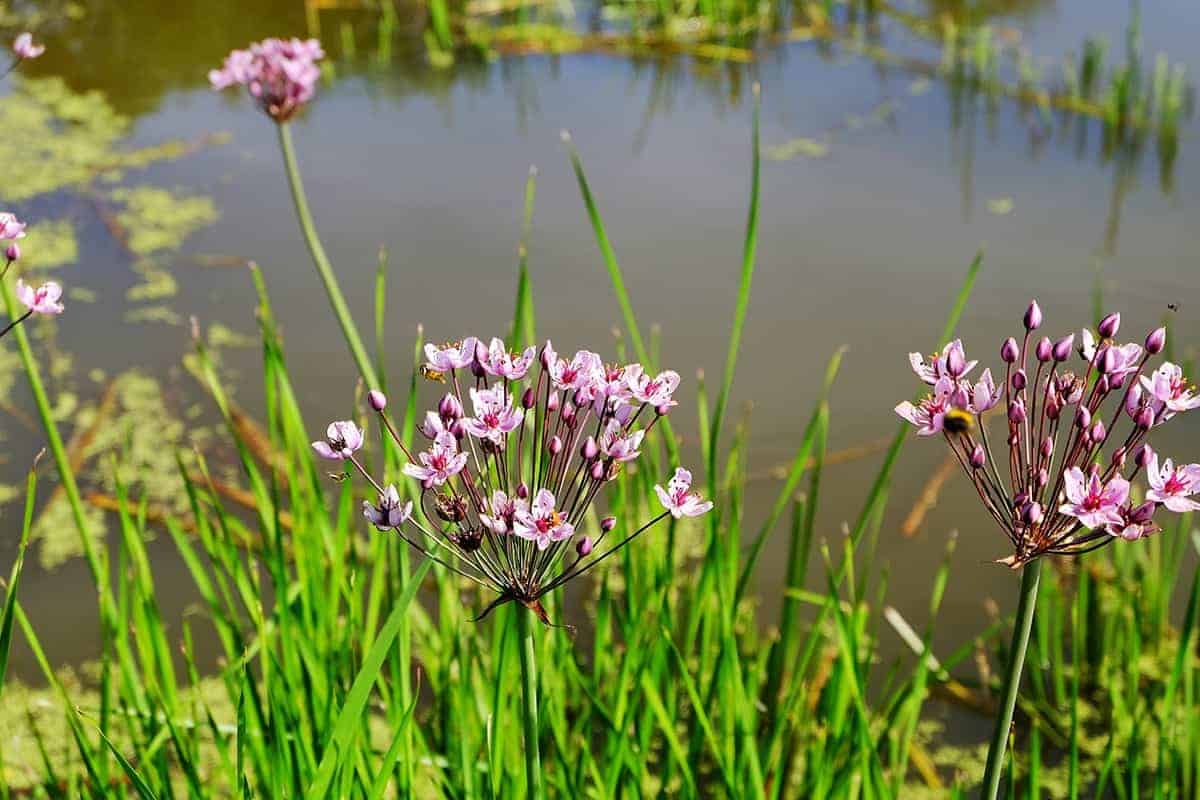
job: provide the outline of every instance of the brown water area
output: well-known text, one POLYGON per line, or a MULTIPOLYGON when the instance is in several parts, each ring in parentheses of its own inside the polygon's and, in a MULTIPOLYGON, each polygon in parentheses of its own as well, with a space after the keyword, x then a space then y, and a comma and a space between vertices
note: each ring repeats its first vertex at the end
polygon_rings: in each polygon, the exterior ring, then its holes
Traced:
MULTIPOLYGON (((48 52, 24 73, 30 80, 59 76, 73 93, 97 92, 128 124, 112 144, 118 152, 179 141, 180 153, 117 177, 115 187, 156 187, 175 200, 146 208, 98 178, 25 196, 21 164, 8 164, 0 199, 25 220, 60 220, 72 230, 75 251, 51 272, 76 294, 36 346, 57 355, 56 381, 89 416, 63 408, 63 427, 83 452, 104 427, 104 397, 112 379, 133 369, 161 388, 111 444, 136 436, 142 448, 191 446, 167 421, 212 428, 211 402, 186 371, 190 317, 223 335, 222 364, 248 415, 262 410, 259 351, 253 346, 255 299, 245 261, 260 265, 284 332, 291 368, 314 436, 354 403, 355 371, 299 235, 272 127, 241 95, 211 92, 206 77, 230 49, 267 36, 320 35, 330 58, 316 101, 293 128, 318 228, 361 328, 369 330, 380 247, 389 253, 387 340, 393 382, 405 381, 417 325, 433 340, 503 334, 512 315, 525 178, 531 165, 538 169, 537 201, 528 246, 539 334, 566 351, 585 346, 613 357, 621 317, 559 135, 568 129, 586 165, 640 322, 658 326, 662 363, 682 373, 688 410, 675 423, 687 459, 699 462, 692 397, 698 372, 720 376, 736 299, 750 175, 751 84, 761 82, 763 161, 758 263, 732 399, 749 426, 748 531, 764 517, 780 486, 779 469, 793 457, 831 353, 848 348, 832 396, 832 422, 817 534, 840 548, 843 524, 857 515, 897 421, 891 408, 916 390, 906 353, 930 351, 972 257, 984 246, 984 265, 959 330, 971 355, 993 365, 1031 296, 1037 296, 1056 335, 1093 323, 1095 300, 1124 313, 1124 331, 1139 338, 1174 306, 1175 356, 1187 362, 1199 341, 1200 180, 1191 120, 1181 117, 1177 140, 1114 135, 1095 117, 1030 106, 1020 90, 990 91, 944 67, 939 30, 986 24, 1003 49, 996 75, 1008 89, 1022 84, 1015 54, 1023 51, 1047 90, 1061 85, 1064 61, 1078 62, 1087 36, 1107 38, 1106 74, 1125 59, 1131 7, 1120 1, 913 2, 867 12, 839 6, 832 25, 817 24, 798 7, 781 6, 770 28, 713 49, 628 44, 621 7, 577 3, 572 16, 546 6, 537 13, 583 38, 497 37, 512 15, 479 13, 492 48, 458 47, 449 63, 426 50, 427 12, 414 4, 383 15, 376 4, 124 0, 71 6, 31 2, 48 52), (136 238, 166 231, 181 240, 161 249, 136 238)), ((957 531, 959 545, 934 647, 959 644, 987 624, 986 599, 1010 606, 1017 587, 1013 572, 990 562, 1008 549, 960 475, 952 475, 918 526, 906 519, 947 452, 938 443, 912 440, 901 453, 878 546, 892 605, 917 624, 926 618, 929 588, 948 536, 957 531)), ((80 663, 98 653, 95 597, 81 559, 25 574, 21 595, 53 663, 80 663)), ((1200 62, 1192 37, 1200 12, 1184 0, 1143 8, 1139 33, 1144 74, 1160 51, 1195 76, 1200 62)), ((3 481, 17 485, 41 443, 23 376, 10 368, 3 481)), ((197 598, 166 536, 151 545, 164 615, 176 621, 197 598)), ((758 574, 764 623, 776 613, 785 545, 782 536, 767 545, 758 574)), ((0 573, 10 568, 20 527, 20 497, 0 508, 0 573)), ((1177 419, 1165 447, 1192 461, 1200 444, 1200 415, 1177 419)), ((11 665, 18 677, 37 679, 32 656, 18 646, 11 665)), ((112 492, 96 479, 84 491, 112 492)))

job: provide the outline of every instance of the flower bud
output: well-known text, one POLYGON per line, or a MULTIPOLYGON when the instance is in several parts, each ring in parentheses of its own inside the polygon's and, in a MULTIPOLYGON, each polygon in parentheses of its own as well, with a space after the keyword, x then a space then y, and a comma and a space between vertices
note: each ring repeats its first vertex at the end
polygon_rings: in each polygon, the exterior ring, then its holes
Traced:
POLYGON ((615 517, 611 516, 607 516, 602 519, 600 523, 600 528, 602 533, 606 534, 612 531, 616 527, 617 521, 615 517))
POLYGON ((1142 444, 1135 452, 1134 457, 1134 461, 1137 467, 1144 468, 1153 460, 1155 453, 1149 444, 1142 444))
POLYGON ((522 481, 517 488, 517 496, 521 499, 527 499, 530 493, 528 485, 526 482, 522 481))
POLYGON ((577 407, 575 403, 569 401, 563 405, 560 416, 565 422, 569 423, 575 418, 577 407))
POLYGON ((370 407, 377 412, 381 412, 386 408, 387 402, 386 394, 378 390, 372 390, 368 392, 367 398, 370 407))
POLYGON ((1052 437, 1046 436, 1043 440, 1040 446, 1040 453, 1042 457, 1048 459, 1053 455, 1054 447, 1054 441, 1052 437))
POLYGON ((1166 328, 1160 327, 1150 333, 1145 340, 1145 350, 1152 355, 1156 355, 1164 350, 1166 342, 1166 328))
POLYGON ((5 251, 6 260, 10 263, 19 260, 21 253, 19 245, 15 242, 11 242, 7 247, 5 251))
POLYGON ((1036 300, 1032 300, 1029 305, 1024 315, 1023 321, 1025 328, 1029 331, 1035 330, 1041 326, 1043 319, 1043 314, 1036 300))
POLYGON ((589 472, 591 479, 598 481, 603 480, 605 476, 605 471, 604 462, 601 460, 597 460, 593 462, 589 472))
POLYGON ((599 447, 594 437, 588 436, 581 448, 581 455, 584 460, 589 461, 595 459, 599 452, 599 447))
POLYGON ((556 456, 562 452, 564 446, 562 440, 557 436, 553 436, 548 443, 548 449, 551 454, 556 456))
POLYGON ((1019 424, 1025 421, 1026 417, 1026 411, 1024 403, 1019 398, 1010 403, 1008 407, 1008 418, 1010 422, 1019 424))
POLYGON ((665 403, 656 407, 655 410, 656 415, 661 416, 666 416, 669 412, 672 405, 671 403, 665 403))
POLYGON ((544 368, 549 369, 553 352, 550 347, 547 341, 547 345, 543 346, 539 356, 539 360, 544 368))
POLYGON ((1036 502, 1030 502, 1022 509, 1022 517, 1026 524, 1031 525, 1035 525, 1043 519, 1043 511, 1041 505, 1036 502))
POLYGON ((1087 428, 1091 423, 1091 412, 1085 407, 1080 407, 1076 414, 1075 423, 1080 429, 1087 428))
POLYGON ((1116 335, 1120 327, 1121 317, 1119 313, 1110 313, 1101 320, 1098 326, 1098 332, 1101 338, 1111 339, 1116 335))
POLYGON ((1013 337, 1008 337, 1003 344, 1000 353, 1001 359, 1007 363, 1014 363, 1019 356, 1019 348, 1017 342, 1013 337))
POLYGON ((440 401, 438 407, 439 416, 445 421, 457 420, 463 416, 464 411, 461 403, 454 394, 448 393, 440 401))
POLYGON ((450 425, 448 430, 458 439, 461 440, 465 437, 466 433, 465 427, 461 420, 456 420, 450 425))
POLYGON ((576 551, 580 557, 585 557, 592 552, 594 544, 590 537, 585 536, 576 542, 576 551))
POLYGON ((1036 475, 1036 481, 1039 488, 1043 487, 1049 482, 1049 474, 1047 468, 1040 468, 1036 475))
POLYGON ((965 370, 966 366, 965 355, 961 347, 956 345, 948 348, 945 359, 946 371, 952 377, 956 378, 961 376, 965 370))
POLYGON ((1027 375, 1024 369, 1018 369, 1012 376, 1011 381, 1012 387, 1014 391, 1021 391, 1025 389, 1027 385, 1027 375))
POLYGON ((978 469, 986 465, 986 453, 982 445, 977 444, 972 451, 970 457, 970 464, 973 468, 978 469))
POLYGON ((1054 344, 1052 354, 1055 361, 1060 362, 1066 361, 1070 357, 1074 342, 1074 333, 1060 339, 1054 344))
POLYGON ((529 410, 533 408, 536 402, 536 395, 534 389, 531 387, 527 387, 522 394, 521 404, 524 409, 529 410))
POLYGON ((1143 430, 1148 430, 1154 425, 1155 417, 1154 411, 1149 406, 1145 406, 1139 412, 1135 420, 1137 427, 1143 430))
POLYGON ((1102 420, 1097 419, 1093 424, 1090 431, 1090 438, 1095 443, 1101 443, 1106 437, 1106 429, 1102 420))
POLYGON ((1113 453, 1111 459, 1111 463, 1118 468, 1123 468, 1127 459, 1127 449, 1123 446, 1117 448, 1113 453))
POLYGON ((561 401, 558 392, 553 392, 548 396, 546 410, 552 413, 557 411, 559 409, 561 401))
POLYGON ((1102 396, 1106 395, 1111 389, 1111 382, 1108 375, 1103 375, 1097 380, 1096 390, 1099 395, 1102 396))
POLYGON ((1044 363, 1051 360, 1053 349, 1049 337, 1042 337, 1038 342, 1035 349, 1035 353, 1037 360, 1044 363))

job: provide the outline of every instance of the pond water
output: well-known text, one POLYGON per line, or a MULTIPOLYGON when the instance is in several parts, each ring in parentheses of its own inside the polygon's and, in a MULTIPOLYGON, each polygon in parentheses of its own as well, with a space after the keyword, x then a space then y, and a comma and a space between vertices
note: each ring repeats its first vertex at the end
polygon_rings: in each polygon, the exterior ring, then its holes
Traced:
MULTIPOLYGON (((134 368, 163 388, 130 390, 140 424, 120 433, 169 454, 186 425, 165 423, 161 413, 210 425, 201 390, 180 366, 189 346, 188 316, 220 335, 222 360, 251 412, 261 407, 258 350, 237 340, 254 334, 254 295, 244 261, 258 262, 270 289, 310 425, 348 413, 355 375, 296 226, 272 126, 242 97, 211 92, 205 75, 229 50, 261 37, 320 34, 334 66, 294 132, 314 214, 359 325, 369 329, 377 251, 389 252, 388 338, 394 377, 404 376, 417 324, 436 340, 503 332, 511 315, 524 180, 531 165, 538 167, 537 202, 529 249, 539 331, 564 349, 585 346, 610 354, 619 313, 559 137, 568 129, 582 154, 641 323, 661 325, 662 361, 686 376, 679 423, 686 455, 697 462, 692 395, 697 370, 720 376, 736 295, 750 174, 751 83, 761 81, 763 160, 759 256, 734 392, 736 404, 751 404, 749 528, 780 487, 773 471, 795 453, 830 354, 848 348, 833 395, 830 450, 868 446, 868 456, 827 468, 818 533, 834 542, 859 509, 881 458, 877 444, 896 429, 892 406, 916 389, 905 354, 930 349, 975 250, 986 245, 983 269, 960 329, 970 350, 990 361, 1032 295, 1039 297, 1052 330, 1065 332, 1092 321, 1093 290, 1102 286, 1105 306, 1124 310, 1126 331, 1146 331, 1176 302, 1175 339, 1184 355, 1200 340, 1196 298, 1200 167, 1186 120, 1171 158, 1150 138, 1136 154, 1107 152, 1101 122, 1032 110, 1007 97, 981 94, 936 73, 942 50, 912 20, 987 22, 998 40, 1026 50, 1050 88, 1088 36, 1108 38, 1110 64, 1121 61, 1133 9, 1120 1, 927 2, 884 8, 869 24, 829 39, 788 41, 774 35, 746 44, 749 61, 690 54, 623 55, 601 47, 564 55, 513 52, 434 66, 421 46, 425 12, 406 6, 391 23, 374 7, 323 8, 279 0, 155 3, 125 0, 70 13, 48 2, 38 29, 49 50, 23 74, 32 79, 60 76, 72 92, 97 91, 128 124, 111 146, 121 152, 177 140, 197 145, 180 157, 36 194, 2 187, 5 206, 31 222, 54 221, 76 250, 48 271, 76 292, 39 345, 60 354, 57 382, 80 405, 96 406, 110 379, 134 368)), ((930 582, 951 530, 960 535, 937 644, 955 644, 984 627, 987 597, 1009 608, 1017 586, 1012 572, 990 563, 1007 545, 956 475, 914 538, 900 536, 899 526, 945 450, 931 442, 909 441, 897 469, 879 554, 890 566, 889 600, 916 625, 925 620, 930 582)), ((28 571, 21 592, 53 662, 78 662, 97 652, 94 595, 81 560, 28 571)), ((1200 16, 1193 3, 1171 0, 1145 10, 1140 29, 1146 70, 1158 51, 1200 75, 1191 33, 1200 16)), ((33 407, 19 373, 9 394, 5 480, 18 483, 41 438, 19 422, 33 407)), ((166 537, 152 546, 166 615, 175 620, 195 597, 166 537)), ((761 562, 759 589, 767 619, 777 606, 785 545, 781 532, 761 562)), ((581 4, 565 24, 579 31, 621 30, 613 11, 581 4)), ((8 572, 19 528, 20 500, 2 507, 0 570, 8 572)), ((1200 417, 1174 422, 1171 449, 1195 457, 1200 417)), ((38 674, 27 650, 16 649, 12 668, 24 678, 38 674)), ((9 163, 9 181, 20 185, 23 165, 9 163)), ((781 25, 797 24, 798 10, 783 9, 781 25)))

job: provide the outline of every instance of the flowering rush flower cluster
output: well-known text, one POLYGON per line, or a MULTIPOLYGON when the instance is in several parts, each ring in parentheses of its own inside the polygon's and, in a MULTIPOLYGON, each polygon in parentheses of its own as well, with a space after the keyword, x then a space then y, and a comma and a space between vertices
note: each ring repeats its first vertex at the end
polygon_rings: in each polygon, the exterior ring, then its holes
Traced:
POLYGON ((287 122, 313 97, 320 70, 315 63, 325 56, 318 40, 283 39, 270 38, 251 44, 247 50, 234 50, 227 56, 221 69, 210 70, 209 81, 215 89, 221 90, 234 86, 245 86, 262 111, 279 123, 287 122))
POLYGON ((487 343, 473 337, 443 346, 426 345, 422 374, 449 389, 419 425, 428 447, 414 453, 405 448, 386 411, 386 397, 374 390, 367 397, 384 428, 409 460, 402 470, 419 484, 418 513, 393 485, 384 486, 367 472, 355 454, 363 445, 363 432, 351 421, 332 422, 325 440, 312 443, 323 458, 347 461, 374 486, 377 502, 364 502, 364 516, 380 530, 395 531, 418 550, 456 573, 500 594, 482 614, 505 602, 521 602, 549 623, 538 598, 587 571, 666 517, 694 517, 708 512, 713 506, 691 491, 692 475, 678 468, 665 486, 654 487, 663 510, 632 532, 617 534, 615 517, 603 517, 594 531, 584 531, 588 512, 623 468, 639 459, 646 434, 674 406, 679 377, 673 370, 651 375, 639 364, 609 366, 595 353, 583 349, 569 358, 559 356, 551 343, 511 353, 497 337, 487 343))
MULTIPOLYGON (((57 282, 50 281, 35 288, 18 279, 15 287, 17 299, 27 309, 23 315, 9 322, 4 328, 0 329, 1 338, 19 324, 34 314, 57 315, 65 309, 61 302, 62 288, 57 282)), ((20 257, 21 252, 17 240, 25 237, 26 225, 11 213, 0 212, 0 244, 4 244, 5 263, 0 273, 1 280, 8 270, 20 257)))
POLYGON ((1097 328, 1054 340, 1034 334, 1042 325, 1043 313, 1035 300, 1024 313, 1024 337, 1006 339, 999 350, 1005 374, 998 384, 989 369, 972 378, 977 362, 967 359, 961 341, 955 340, 927 361, 919 354, 909 354, 914 372, 932 391, 918 403, 902 402, 894 409, 924 436, 942 435, 971 480, 987 510, 1012 541, 1015 552, 999 562, 1017 568, 1042 555, 1074 555, 1097 549, 1116 539, 1137 540, 1161 530, 1153 519, 1161 506, 1174 513, 1200 509, 1200 464, 1177 465, 1170 459, 1162 460, 1146 442, 1148 433, 1180 413, 1200 406, 1198 391, 1184 379, 1181 367, 1165 361, 1151 371, 1149 361, 1165 349, 1166 329, 1154 329, 1142 343, 1119 343, 1120 314, 1108 314, 1097 328), (991 442, 984 415, 996 407, 1004 409, 1006 454, 991 442), (1140 504, 1131 493, 1131 483, 1144 469, 1148 487, 1140 504))

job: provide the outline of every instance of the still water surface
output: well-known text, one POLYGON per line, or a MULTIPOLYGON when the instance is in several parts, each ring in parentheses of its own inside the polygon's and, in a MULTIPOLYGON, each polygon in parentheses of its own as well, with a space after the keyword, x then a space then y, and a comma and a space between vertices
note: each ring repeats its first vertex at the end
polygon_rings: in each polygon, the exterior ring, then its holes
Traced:
MULTIPOLYGON (((389 337, 394 376, 403 376, 417 324, 434 340, 503 332, 511 315, 524 179, 531 164, 540 170, 530 256, 540 333, 564 349, 587 346, 610 354, 617 308, 558 135, 568 129, 582 154, 641 323, 661 325, 662 361, 685 375, 679 430, 690 458, 697 462, 690 390, 698 369, 719 376, 735 300, 749 180, 751 82, 763 84, 763 146, 776 157, 801 138, 799 156, 764 160, 759 258, 734 394, 736 403, 751 405, 749 523, 779 488, 771 469, 787 461, 798 445, 828 356, 839 346, 848 349, 833 395, 831 450, 875 443, 896 429, 891 407, 916 389, 905 353, 930 349, 972 255, 986 244, 984 267, 961 327, 969 352, 990 360, 1032 295, 1039 297, 1052 330, 1065 332, 1091 320, 1092 288, 1100 281, 1107 305, 1124 310, 1126 331, 1146 330, 1175 302, 1177 341, 1189 351, 1200 338, 1197 266, 1200 169, 1190 127, 1184 124, 1177 158, 1165 173, 1152 144, 1134 162, 1105 156, 1099 123, 1072 124, 1023 109, 1013 102, 965 96, 918 69, 872 60, 836 43, 797 42, 760 48, 751 65, 675 58, 629 60, 608 53, 512 56, 433 69, 420 53, 418 12, 408 9, 382 58, 375 12, 346 10, 316 15, 335 69, 309 112, 293 126, 314 215, 360 326, 369 326, 378 249, 390 252, 389 337)), ((74 91, 97 90, 133 122, 129 148, 228 131, 231 140, 152 167, 130 179, 212 197, 220 218, 192 234, 166 262, 179 286, 169 305, 179 315, 253 335, 253 292, 241 263, 251 258, 263 268, 313 431, 350 410, 355 375, 297 230, 272 127, 241 97, 211 93, 204 77, 229 49, 269 35, 307 35, 312 24, 301 2, 258 2, 96 3, 79 19, 46 23, 47 54, 28 74, 63 77, 74 91)), ((93 207, 66 190, 11 206, 26 218, 65 214, 75 227, 80 257, 55 272, 66 285, 94 290, 96 303, 76 302, 56 324, 55 346, 71 354, 80 376, 96 365, 112 376, 133 367, 163 379, 169 404, 182 409, 204 398, 178 365, 189 348, 187 324, 128 322, 126 292, 142 280, 93 207)), ((957 475, 915 539, 900 537, 899 524, 944 452, 936 443, 909 441, 898 467, 879 553, 890 566, 890 599, 911 621, 922 623, 933 573, 951 530, 961 534, 937 645, 956 644, 983 626, 986 597, 1011 605, 1014 575, 990 563, 1006 546, 957 475)), ((1131 9, 1120 1, 986 3, 974 11, 1031 51, 1052 84, 1062 60, 1089 36, 1106 36, 1120 55, 1131 9)), ((29 572, 21 590, 53 662, 81 661, 96 652, 94 595, 81 560, 29 572)), ((1193 3, 1173 0, 1148 8, 1141 27, 1145 53, 1164 51, 1196 76, 1200 66, 1192 35, 1200 15, 1193 3)), ((880 460, 879 453, 826 471, 819 533, 834 542, 858 510, 880 460)), ((165 614, 175 620, 195 598, 168 541, 153 545, 165 614)), ((253 347, 223 351, 246 407, 260 407, 258 354, 253 347)), ((874 39, 894 53, 936 64, 939 52, 885 16, 874 39)), ((768 617, 777 604, 785 546, 780 536, 763 559, 758 585, 768 617)), ((16 481, 39 445, 39 436, 11 423, 5 474, 16 481)), ((1200 419, 1173 422, 1171 451, 1196 458, 1200 419)), ((0 569, 8 570, 17 536, 19 502, 4 507, 0 569)), ((929 2, 904 9, 917 15, 964 14, 958 2, 929 2)), ((37 674, 28 652, 13 653, 18 675, 37 674)), ((94 400, 101 383, 79 379, 78 391, 94 400)), ((31 409, 21 382, 13 400, 31 409)), ((597 19, 580 9, 581 27, 597 19)))

